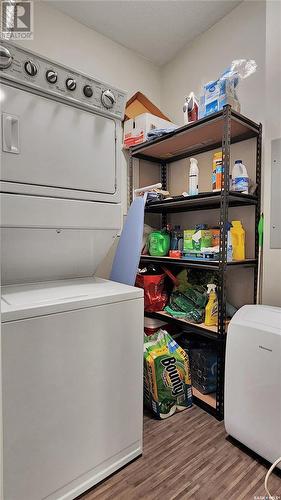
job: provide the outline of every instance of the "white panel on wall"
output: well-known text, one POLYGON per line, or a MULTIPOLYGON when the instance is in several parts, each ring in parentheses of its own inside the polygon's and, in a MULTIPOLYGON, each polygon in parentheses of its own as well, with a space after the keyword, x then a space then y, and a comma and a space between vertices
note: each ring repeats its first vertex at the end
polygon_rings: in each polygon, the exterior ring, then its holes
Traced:
POLYGON ((274 248, 279 249, 281 248, 281 195, 280 197, 281 189, 281 137, 280 139, 276 139, 271 142, 271 210, 270 233, 270 248, 274 248))

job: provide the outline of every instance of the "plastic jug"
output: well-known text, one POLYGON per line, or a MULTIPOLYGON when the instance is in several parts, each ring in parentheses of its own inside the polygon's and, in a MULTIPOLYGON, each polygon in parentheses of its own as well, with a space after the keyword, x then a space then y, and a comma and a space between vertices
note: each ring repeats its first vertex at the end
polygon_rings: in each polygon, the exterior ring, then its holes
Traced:
POLYGON ((245 231, 242 225, 241 221, 232 221, 231 235, 232 243, 232 250, 233 260, 245 260, 245 231))
POLYGON ((165 256, 168 254, 170 247, 170 234, 165 230, 161 230, 163 231, 154 231, 150 233, 149 237, 148 246, 149 254, 152 256, 165 256))
POLYGON ((242 162, 242 160, 236 160, 232 171, 232 190, 234 191, 243 193, 248 194, 249 183, 249 179, 246 167, 242 162))

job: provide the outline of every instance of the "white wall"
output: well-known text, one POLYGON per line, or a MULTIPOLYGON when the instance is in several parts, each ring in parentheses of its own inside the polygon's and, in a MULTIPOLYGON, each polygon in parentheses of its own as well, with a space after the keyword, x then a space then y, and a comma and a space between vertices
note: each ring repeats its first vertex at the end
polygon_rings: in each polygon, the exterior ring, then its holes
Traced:
MULTIPOLYGON (((275 0, 263 1, 253 1, 249 0, 242 3, 229 14, 210 29, 187 46, 169 63, 161 68, 162 91, 161 96, 161 109, 171 117, 176 123, 183 124, 182 104, 186 95, 192 90, 198 95, 203 84, 217 77, 229 64, 233 59, 246 58, 255 59, 258 65, 257 72, 246 80, 241 82, 239 89, 239 97, 241 105, 241 112, 258 122, 262 122, 264 126, 263 183, 263 208, 265 219, 264 262, 263 285, 263 303, 281 306, 281 250, 270 249, 269 233, 270 229, 270 188, 271 184, 270 173, 271 164, 270 151, 270 140, 281 136, 281 55, 280 51, 281 37, 280 33, 281 19, 281 3, 275 0)), ((250 152, 248 143, 241 143, 242 158, 249 156, 250 152)))
POLYGON ((268 0, 266 7, 266 101, 264 163, 266 174, 264 177, 264 203, 265 223, 264 246, 264 263, 263 302, 272 305, 281 306, 281 249, 270 249, 270 219, 271 165, 271 140, 281 137, 281 33, 280 29, 281 23, 281 2, 268 0))
POLYGON ((183 116, 182 109, 184 98, 190 91, 194 91, 199 96, 202 85, 217 78, 229 65, 233 59, 249 58, 255 59, 258 65, 258 69, 256 73, 240 84, 239 93, 242 113, 257 121, 263 121, 264 106, 262 96, 264 96, 265 39, 265 2, 255 1, 247 1, 242 3, 221 20, 183 49, 179 53, 173 60, 161 69, 162 92, 161 97, 161 109, 179 124, 183 124, 183 116))
POLYGON ((139 89, 155 103, 159 105, 159 69, 154 65, 138 55, 115 42, 76 21, 53 7, 50 2, 35 1, 34 32, 34 40, 20 42, 23 46, 66 65, 116 86, 128 92, 129 97, 139 89))

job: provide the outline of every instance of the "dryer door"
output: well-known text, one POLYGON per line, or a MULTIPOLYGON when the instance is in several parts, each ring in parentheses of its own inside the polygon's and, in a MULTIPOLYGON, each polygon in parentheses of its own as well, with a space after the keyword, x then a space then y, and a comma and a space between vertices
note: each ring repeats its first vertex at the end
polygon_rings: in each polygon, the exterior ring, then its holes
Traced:
POLYGON ((3 85, 4 98, 1 111, 2 117, 2 148, 2 180, 23 185, 34 185, 29 190, 30 194, 41 194, 92 199, 100 201, 112 201, 113 196, 116 192, 117 163, 116 158, 116 123, 113 119, 97 115, 89 112, 60 102, 11 87, 3 85))

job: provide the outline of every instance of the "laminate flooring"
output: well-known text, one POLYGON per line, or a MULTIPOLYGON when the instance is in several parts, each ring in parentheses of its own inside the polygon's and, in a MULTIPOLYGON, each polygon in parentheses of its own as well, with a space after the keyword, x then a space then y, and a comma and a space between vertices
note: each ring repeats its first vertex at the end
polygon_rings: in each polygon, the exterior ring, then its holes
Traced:
MULTIPOLYGON (((235 441, 227 437, 223 422, 219 422, 213 417, 198 407, 194 406, 163 421, 156 420, 148 413, 144 415, 144 446, 143 455, 78 498, 82 500, 179 500, 184 499, 207 500, 258 500, 265 499, 264 480, 268 465, 235 441)), ((275 500, 281 500, 281 474, 272 474, 269 483, 271 493, 275 496, 275 500)))

